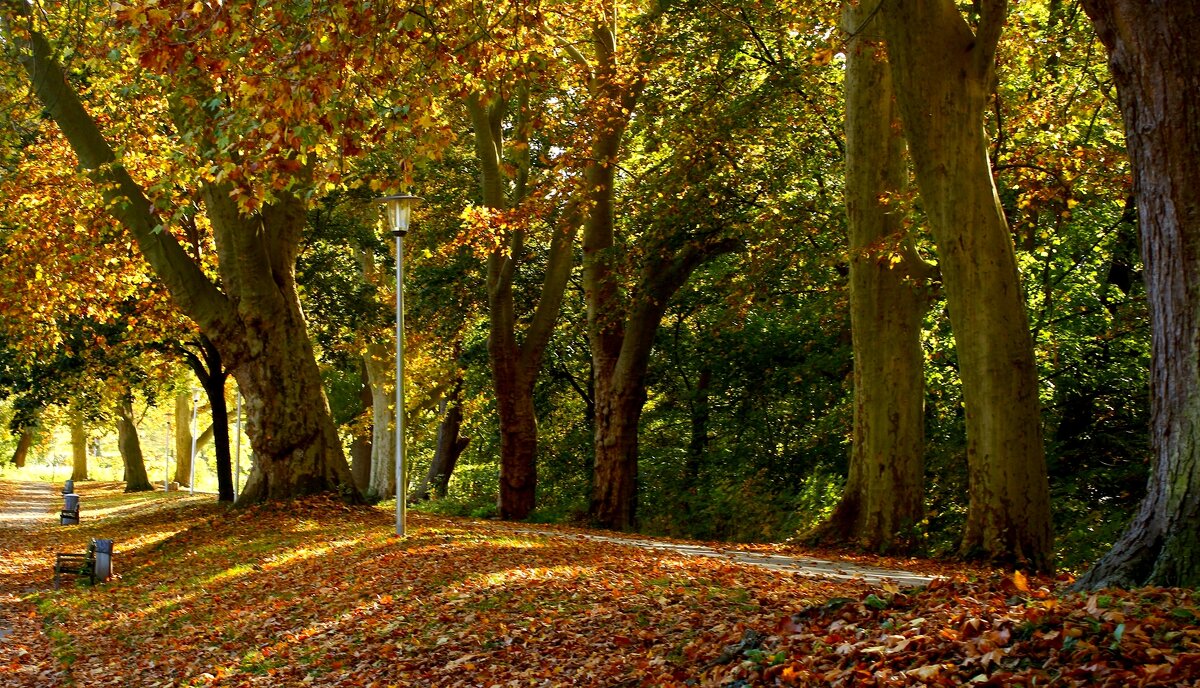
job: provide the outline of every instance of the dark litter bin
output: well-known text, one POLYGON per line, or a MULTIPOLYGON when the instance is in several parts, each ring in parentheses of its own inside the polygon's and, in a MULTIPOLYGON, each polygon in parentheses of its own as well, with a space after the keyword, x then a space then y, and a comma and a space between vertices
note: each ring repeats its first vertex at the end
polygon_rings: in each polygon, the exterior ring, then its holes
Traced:
POLYGON ((72 493, 64 495, 64 505, 60 515, 60 525, 78 525, 80 521, 80 496, 72 493))
POLYGON ((113 539, 95 539, 93 541, 95 549, 95 579, 99 581, 105 581, 112 576, 113 539))
POLYGON ((72 479, 66 479, 62 492, 64 495, 74 493, 74 483, 72 479))

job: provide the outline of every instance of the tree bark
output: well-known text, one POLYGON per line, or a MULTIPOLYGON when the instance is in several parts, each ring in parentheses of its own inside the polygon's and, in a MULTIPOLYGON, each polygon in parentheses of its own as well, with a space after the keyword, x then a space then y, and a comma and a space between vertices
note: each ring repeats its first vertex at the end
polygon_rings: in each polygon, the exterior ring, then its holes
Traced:
POLYGON ((146 469, 138 435, 133 411, 131 398, 127 396, 117 404, 117 415, 118 447, 124 464, 126 485, 125 492, 153 491, 154 487, 149 478, 146 469))
MULTIPOLYGON (((103 134, 68 82, 45 36, 28 26, 28 33, 13 38, 36 96, 60 128, 84 168, 92 171, 108 209, 132 236, 145 259, 167 287, 177 306, 201 328, 237 379, 246 401, 247 431, 255 457, 249 480, 238 501, 243 504, 327 491, 346 491, 357 498, 324 392, 296 290, 294 268, 305 218, 304 205, 295 195, 279 193, 276 200, 254 211, 242 210, 231 196, 232 185, 207 183, 201 191, 217 248, 220 287, 213 283, 169 232, 160 231, 160 218, 142 190, 117 159, 103 134)), ((177 126, 194 124, 186 118, 205 119, 211 115, 201 107, 177 109, 177 126)), ((7 6, 21 18, 30 12, 22 3, 7 6)), ((212 130, 207 125, 187 129, 212 130)))
POLYGON ((425 477, 412 493, 412 501, 428 501, 431 489, 435 498, 442 499, 447 495, 449 481, 459 458, 469 443, 470 439, 461 436, 463 417, 461 406, 461 396, 463 381, 460 373, 447 397, 442 399, 439 409, 442 419, 438 429, 435 453, 425 477))
POLYGON ((34 435, 34 428, 26 428, 21 431, 18 442, 12 461, 16 468, 21 468, 25 466, 28 453, 33 441, 34 435))
MULTIPOLYGON (((357 430, 352 440, 350 451, 351 457, 351 472, 355 486, 361 493, 367 494, 369 485, 373 452, 372 447, 372 428, 368 427, 364 430, 357 430)), ((374 410, 374 398, 364 361, 360 368, 362 386, 360 392, 360 400, 363 404, 363 408, 374 410)), ((354 427, 361 428, 361 424, 355 423, 354 427)))
POLYGON ((854 429, 847 484, 832 517, 815 531, 818 539, 853 542, 869 550, 884 551, 911 547, 913 531, 923 519, 924 423, 924 358, 920 342, 928 269, 905 230, 902 212, 888 203, 907 189, 907 165, 894 102, 890 71, 879 23, 871 19, 872 6, 865 3, 846 3, 843 13, 844 30, 852 33, 847 45, 845 87, 846 167, 845 195, 849 233, 850 303, 854 360, 854 429))
MULTIPOLYGON (((524 519, 534 509, 536 497, 537 420, 533 400, 533 388, 542 366, 544 352, 553 333, 572 266, 572 247, 577 230, 573 209, 569 210, 563 227, 553 229, 546 271, 538 300, 522 342, 518 340, 513 285, 524 251, 525 231, 517 228, 488 256, 488 303, 489 327, 488 350, 500 428, 500 516, 510 520, 524 519)), ((518 165, 509 200, 502 165, 503 149, 502 126, 508 103, 494 94, 488 103, 484 94, 475 93, 468 97, 466 104, 473 126, 476 157, 480 164, 480 186, 483 205, 489 209, 506 210, 519 204, 525 197, 530 160, 528 142, 517 148, 518 165)), ((529 103, 523 92, 517 101, 518 119, 528 116, 529 103)), ((518 137, 527 128, 517 125, 518 137)))
POLYGON ((1033 346, 1011 239, 991 174, 983 116, 990 89, 996 45, 1005 19, 1005 0, 983 0, 977 32, 973 32, 952 0, 888 0, 881 11, 897 99, 921 195, 934 236, 957 349, 966 415, 969 504, 961 554, 1045 571, 1052 568, 1053 556, 1049 500, 1033 346))
POLYGON ((87 432, 81 416, 72 416, 70 425, 73 463, 71 479, 75 481, 82 481, 89 480, 87 456, 88 443, 87 432))
POLYGON ((176 462, 173 481, 184 486, 190 486, 191 479, 192 443, 192 392, 181 392, 176 394, 174 408, 174 438, 176 462))
POLYGON ((371 464, 367 492, 372 499, 386 499, 396 494, 395 468, 396 450, 393 412, 394 404, 391 392, 394 388, 394 369, 388 361, 395 361, 387 345, 377 342, 367 345, 364 358, 372 399, 372 417, 371 464))
POLYGON ((1109 54, 1109 64, 1124 119, 1128 149, 1132 165, 1151 322, 1151 426, 1152 466, 1146 495, 1133 522, 1115 545, 1076 585, 1084 590, 1112 586, 1159 586, 1200 587, 1200 433, 1200 116, 1200 10, 1195 3, 1154 0, 1084 0, 1083 4, 1109 54))
POLYGON ((654 338, 671 297, 684 285, 696 267, 712 257, 736 249, 738 242, 719 238, 670 237, 644 250, 645 259, 631 294, 622 294, 615 250, 615 183, 623 136, 645 83, 639 78, 627 84, 617 73, 616 37, 608 24, 593 26, 593 45, 596 63, 588 89, 595 107, 591 151, 583 173, 586 214, 583 229, 583 279, 593 368, 595 411, 593 484, 589 515, 600 526, 624 531, 636 527, 638 436, 640 417, 646 397, 645 377, 654 338))

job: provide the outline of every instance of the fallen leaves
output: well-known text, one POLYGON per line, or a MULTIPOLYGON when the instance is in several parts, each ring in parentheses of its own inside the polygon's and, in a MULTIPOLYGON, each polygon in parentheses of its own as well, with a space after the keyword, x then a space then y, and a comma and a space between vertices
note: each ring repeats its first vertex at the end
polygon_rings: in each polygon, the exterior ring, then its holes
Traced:
MULTIPOLYGON (((209 686, 458 686, 985 685, 1178 685, 1200 677, 1200 634, 1195 623, 1196 602, 1189 593, 1165 589, 1080 596, 1057 589, 1054 582, 1014 576, 936 582, 927 591, 814 579, 709 558, 638 549, 607 542, 515 532, 513 525, 411 515, 411 537, 401 541, 390 536, 390 513, 310 497, 283 511, 266 507, 234 512, 215 505, 176 505, 164 500, 161 511, 119 510, 93 528, 117 539, 120 579, 94 589, 82 587, 35 594, 59 658, 72 657, 69 672, 78 685, 209 686)), ((5 541, 25 567, 34 565, 71 530, 50 528, 5 541)), ((19 574, 29 581, 45 572, 19 574)))

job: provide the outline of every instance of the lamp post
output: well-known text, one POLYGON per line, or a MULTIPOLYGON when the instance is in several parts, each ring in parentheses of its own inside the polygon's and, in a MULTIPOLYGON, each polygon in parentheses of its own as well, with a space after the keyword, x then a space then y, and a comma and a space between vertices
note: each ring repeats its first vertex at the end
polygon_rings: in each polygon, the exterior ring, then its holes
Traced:
POLYGON ((170 470, 171 446, 174 439, 172 432, 172 424, 169 418, 166 424, 167 431, 165 452, 164 453, 164 493, 169 493, 170 489, 170 470))
POLYGON ((403 239, 408 230, 412 209, 421 199, 413 195, 402 194, 383 197, 376 200, 385 204, 385 211, 391 231, 395 238, 396 254, 396 397, 395 405, 396 451, 395 481, 396 485, 396 535, 403 538, 406 534, 406 515, 404 449, 403 415, 404 401, 403 366, 403 239))
POLYGON ((239 388, 237 391, 236 402, 236 455, 233 484, 234 500, 236 501, 238 497, 240 489, 240 450, 242 431, 241 417, 242 409, 242 399, 239 388))

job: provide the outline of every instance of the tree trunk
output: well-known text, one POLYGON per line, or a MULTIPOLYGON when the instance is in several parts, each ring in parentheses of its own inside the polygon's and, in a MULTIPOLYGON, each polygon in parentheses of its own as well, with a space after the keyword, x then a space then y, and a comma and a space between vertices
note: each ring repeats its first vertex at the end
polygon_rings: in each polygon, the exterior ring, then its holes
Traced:
POLYGON ((372 499, 386 499, 396 494, 395 472, 396 468, 396 451, 393 415, 394 402, 391 392, 394 387, 395 374, 391 364, 395 357, 389 354, 389 347, 381 343, 372 343, 367 346, 364 358, 372 399, 372 422, 371 459, 367 493, 372 499))
POLYGON ((966 555, 1048 571, 1053 563, 1052 532, 1033 346, 1010 234, 993 184, 983 123, 996 47, 1007 10, 1004 0, 982 1, 978 31, 973 32, 952 0, 890 0, 881 7, 897 99, 922 198, 935 240, 957 349, 966 416, 969 505, 961 552, 966 555))
POLYGON ((635 379, 632 375, 620 376, 612 374, 597 377, 596 390, 595 459, 590 516, 601 526, 621 530, 636 528, 638 449, 638 429, 641 412, 646 398, 644 372, 635 379))
POLYGON ((218 501, 232 503, 234 499, 233 470, 230 448, 228 408, 225 396, 225 386, 226 374, 222 371, 204 380, 205 390, 210 402, 212 421, 211 427, 214 447, 215 463, 218 485, 218 501))
POLYGON ((430 497, 430 489, 439 500, 445 498, 448 490, 448 483, 459 458, 469 443, 469 439, 461 436, 463 418, 461 403, 462 380, 460 376, 456 381, 448 397, 442 399, 439 410, 442 417, 437 434, 437 442, 434 456, 426 475, 412 494, 413 501, 427 501, 430 497))
POLYGON ((708 363, 702 363, 697 382, 690 399, 690 436, 684 471, 684 487, 690 497, 699 493, 700 479, 704 458, 708 451, 711 410, 710 398, 711 392, 712 368, 708 363))
POLYGON ((1152 328, 1151 377, 1152 416, 1151 421, 1152 468, 1147 493, 1133 522, 1116 544, 1076 585, 1088 589, 1110 586, 1157 586, 1200 587, 1200 433, 1200 117, 1200 10, 1195 3, 1134 0, 1084 0, 1084 5, 1109 53, 1109 62, 1125 124, 1141 230, 1143 259, 1152 328))
MULTIPOLYGON (((231 197, 235 189, 228 183, 205 183, 201 191, 218 255, 219 287, 168 231, 160 231, 162 219, 127 170, 119 164, 104 135, 67 80, 45 36, 35 30, 23 31, 13 40, 35 94, 69 142, 83 168, 91 170, 108 209, 132 236, 145 259, 167 287, 176 305, 200 327, 236 378, 245 398, 248 435, 255 454, 254 467, 238 502, 244 504, 327 491, 346 491, 357 497, 325 395, 297 295, 294 269, 305 219, 304 205, 298 196, 283 192, 257 210, 246 211, 231 197)), ((176 126, 197 132, 212 131, 211 113, 201 107, 178 107, 176 126)), ((28 15, 29 9, 17 3, 13 11, 28 15)), ((218 150, 214 142, 202 142, 202 149, 218 150)))
POLYGON ((357 496, 350 473, 323 389, 322 382, 298 302, 290 303, 283 319, 247 326, 248 338, 260 353, 234 370, 234 374, 242 391, 247 415, 247 431, 256 459, 238 504, 246 504, 323 492, 335 492, 357 496))
POLYGON ((686 282, 695 268, 710 258, 738 247, 737 241, 719 238, 662 237, 657 245, 646 246, 638 280, 629 294, 622 293, 615 249, 615 184, 623 136, 644 84, 638 78, 627 84, 618 74, 616 38, 610 25, 593 26, 593 44, 597 65, 588 88, 595 108, 590 156, 583 173, 586 215, 583 227, 583 279, 594 380, 595 419, 593 484, 589 515, 601 527, 626 530, 636 527, 638 425, 646 397, 645 376, 654 339, 670 299, 686 282))
POLYGON ((154 487, 149 478, 146 469, 135 422, 131 399, 127 397, 118 402, 117 412, 118 447, 123 461, 125 470, 126 492, 152 491, 154 487))
POLYGON ((817 538, 852 542, 872 551, 910 548, 913 529, 923 520, 924 422, 923 354, 920 340, 925 304, 926 268, 905 229, 901 209, 890 207, 888 199, 906 190, 907 167, 892 94, 890 71, 878 23, 868 21, 872 8, 861 2, 844 5, 844 29, 853 33, 846 49, 845 103, 846 107, 846 207, 849 232, 851 321, 854 358, 854 430, 848 477, 843 496, 828 522, 817 529, 817 538))
POLYGON ((192 445, 192 392, 182 392, 175 395, 174 418, 175 427, 174 438, 176 462, 173 481, 184 486, 190 486, 191 477, 192 445))
MULTIPOLYGON (((234 490, 228 428, 228 408, 225 396, 225 383, 229 374, 217 349, 207 336, 201 335, 179 348, 181 353, 203 388, 208 399, 212 423, 206 431, 196 438, 194 447, 197 453, 201 445, 211 438, 214 442, 219 501, 233 502, 234 490)), ((189 457, 186 466, 190 472, 192 458, 191 429, 185 423, 181 423, 180 413, 189 411, 186 400, 181 408, 179 396, 176 398, 176 420, 178 428, 189 428, 177 435, 177 451, 182 441, 190 444, 183 450, 189 457)), ((178 482, 185 484, 191 482, 189 478, 178 482)))
POLYGON ((34 428, 26 428, 21 431, 18 442, 12 461, 17 468, 21 468, 25 466, 28 453, 34 438, 34 428))
MULTIPOLYGON (((499 506, 501 518, 513 520, 526 518, 535 506, 536 487, 537 422, 533 401, 533 388, 542 366, 544 352, 554 330, 572 265, 572 246, 577 231, 573 208, 568 210, 564 229, 556 229, 553 234, 542 289, 522 342, 518 342, 513 285, 520 261, 524 258, 524 231, 517 228, 493 251, 488 260, 488 303, 489 325, 488 351, 500 428, 500 485, 499 506)), ((506 197, 504 172, 501 164, 503 148, 502 125, 508 103, 493 95, 491 103, 483 101, 487 96, 477 93, 468 97, 466 104, 473 126, 476 157, 480 164, 480 187, 484 207, 503 210, 516 206, 524 199, 530 161, 528 141, 517 139, 523 145, 515 148, 518 163, 510 200, 506 197)), ((529 110, 527 95, 523 89, 518 102, 519 117, 525 117, 529 110)), ((517 126, 518 136, 522 136, 527 127, 517 126)))
MULTIPOLYGON (((372 459, 372 429, 369 427, 364 430, 357 431, 352 440, 350 451, 351 457, 351 473, 356 488, 363 494, 367 494, 369 485, 372 459)), ((372 391, 364 361, 360 368, 362 386, 360 390, 360 400, 363 404, 363 408, 374 410, 374 401, 372 391)), ((363 427, 359 423, 355 423, 354 427, 359 428, 363 427)))
POLYGON ((71 479, 75 481, 82 481, 89 480, 88 474, 87 451, 87 432, 81 416, 72 417, 70 426, 72 447, 73 465, 71 479))

